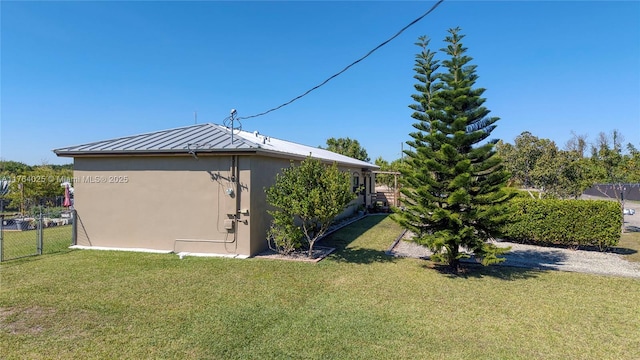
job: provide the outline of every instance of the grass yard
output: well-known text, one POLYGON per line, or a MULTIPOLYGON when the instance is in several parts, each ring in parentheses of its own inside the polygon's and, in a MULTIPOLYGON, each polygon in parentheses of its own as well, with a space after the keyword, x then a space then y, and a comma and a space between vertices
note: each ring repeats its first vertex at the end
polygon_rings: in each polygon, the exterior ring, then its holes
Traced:
POLYGON ((627 232, 622 234, 621 238, 618 245, 614 251, 624 255, 623 256, 626 260, 636 262, 640 262, 640 232, 627 232))
MULTIPOLYGON (((37 230, 28 230, 24 231, 3 231, 3 259, 13 259, 36 254, 37 252, 37 230)), ((72 232, 72 225, 66 225, 64 226, 56 226, 43 229, 43 254, 48 254, 66 251, 71 244, 72 232)))
POLYGON ((401 231, 388 217, 371 216, 335 233, 321 244, 339 247, 337 252, 317 264, 263 259, 179 258, 173 255, 81 250, 8 262, 0 264, 0 359, 150 358, 209 359, 321 359, 640 359, 640 280, 564 272, 540 271, 502 267, 475 267, 463 277, 454 277, 434 271, 425 260, 390 258, 383 253, 401 231))

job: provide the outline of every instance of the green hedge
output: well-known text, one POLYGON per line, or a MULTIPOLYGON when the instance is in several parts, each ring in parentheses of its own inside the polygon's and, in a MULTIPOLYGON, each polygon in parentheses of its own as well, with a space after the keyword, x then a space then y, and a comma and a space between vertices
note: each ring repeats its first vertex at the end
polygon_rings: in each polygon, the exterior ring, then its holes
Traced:
POLYGON ((601 250, 617 245, 621 235, 622 214, 619 203, 613 201, 597 200, 566 200, 522 198, 514 198, 506 206, 509 214, 508 219, 502 230, 502 237, 506 240, 531 243, 542 245, 591 246, 598 246, 601 250))

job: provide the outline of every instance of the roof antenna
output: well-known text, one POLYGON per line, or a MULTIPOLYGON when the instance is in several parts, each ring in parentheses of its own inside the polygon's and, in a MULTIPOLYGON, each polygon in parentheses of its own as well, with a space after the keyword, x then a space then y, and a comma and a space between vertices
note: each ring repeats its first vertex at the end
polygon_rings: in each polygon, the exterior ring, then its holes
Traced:
POLYGON ((237 117, 237 112, 235 109, 231 109, 230 114, 230 116, 226 117, 223 121, 223 126, 231 131, 231 144, 235 143, 234 142, 234 133, 237 129, 238 133, 243 130, 242 129, 242 125, 240 121, 241 118, 237 117), (237 122, 237 127, 235 123, 235 122, 237 122))
POLYGON ((194 124, 197 124, 197 111, 194 111, 194 124))
POLYGON ((234 138, 234 123, 235 117, 237 113, 236 109, 231 109, 230 113, 231 129, 231 143, 233 146, 234 138))

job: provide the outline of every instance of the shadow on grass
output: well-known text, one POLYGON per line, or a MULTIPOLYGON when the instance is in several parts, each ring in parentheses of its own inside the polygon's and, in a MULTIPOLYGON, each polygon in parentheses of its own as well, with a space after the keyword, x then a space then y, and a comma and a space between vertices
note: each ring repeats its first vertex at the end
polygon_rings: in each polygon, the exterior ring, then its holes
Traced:
POLYGON ((564 254, 559 252, 528 250, 512 250, 503 256, 506 260, 501 263, 488 266, 484 266, 473 258, 461 260, 459 273, 453 273, 448 266, 436 264, 428 265, 422 267, 434 269, 450 277, 463 278, 473 278, 492 277, 504 280, 517 280, 533 278, 548 270, 560 270, 560 265, 566 261, 568 257, 564 254))
POLYGON ((378 262, 393 262, 397 260, 393 257, 389 256, 382 250, 352 246, 353 242, 366 232, 377 225, 387 217, 379 214, 374 216, 367 216, 333 233, 322 240, 320 245, 327 246, 336 248, 336 251, 327 258, 339 262, 346 262, 360 264, 368 264, 378 262))
POLYGON ((606 252, 622 255, 630 255, 638 253, 638 251, 634 249, 619 247, 612 247, 606 252))
POLYGON ((45 252, 41 255, 29 255, 21 256, 16 258, 4 260, 5 261, 0 262, 0 267, 4 267, 6 268, 16 266, 23 264, 41 260, 48 258, 48 257, 62 255, 70 253, 76 251, 78 251, 74 249, 67 248, 56 251, 50 252, 45 252))
POLYGON ((366 249, 360 248, 354 249, 346 248, 338 251, 330 255, 328 258, 338 262, 346 262, 360 264, 368 264, 378 262, 395 262, 397 258, 388 255, 383 251, 371 249, 366 249))
POLYGON ((538 276, 546 271, 544 270, 516 267, 512 266, 498 265, 484 266, 477 263, 463 262, 460 267, 460 272, 456 274, 451 272, 450 268, 447 266, 434 264, 428 265, 423 265, 423 268, 433 269, 450 278, 468 279, 469 278, 482 278, 489 277, 507 281, 525 280, 538 277, 538 276))

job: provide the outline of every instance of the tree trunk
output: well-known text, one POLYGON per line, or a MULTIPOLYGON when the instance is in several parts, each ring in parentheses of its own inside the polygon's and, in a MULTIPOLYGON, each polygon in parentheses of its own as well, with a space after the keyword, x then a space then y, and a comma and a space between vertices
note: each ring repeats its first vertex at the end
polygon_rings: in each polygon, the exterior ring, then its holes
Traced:
POLYGON ((459 274, 460 270, 460 264, 459 259, 455 259, 451 261, 450 265, 450 269, 453 274, 459 274))
POLYGON ((312 255, 313 248, 315 241, 314 239, 313 241, 309 241, 309 245, 308 256, 309 258, 313 258, 312 255))
POLYGON ((451 253, 449 257, 449 266, 452 273, 457 274, 459 273, 460 269, 460 262, 458 256, 459 252, 459 248, 458 245, 454 245, 451 249, 451 253))

